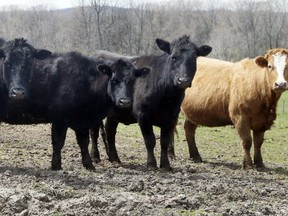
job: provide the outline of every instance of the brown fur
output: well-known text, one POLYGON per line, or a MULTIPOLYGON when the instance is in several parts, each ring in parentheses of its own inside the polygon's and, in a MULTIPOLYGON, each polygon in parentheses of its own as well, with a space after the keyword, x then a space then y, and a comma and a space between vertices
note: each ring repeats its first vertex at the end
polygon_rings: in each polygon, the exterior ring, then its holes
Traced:
MULTIPOLYGON (((287 50, 281 49, 274 49, 268 51, 264 58, 262 57, 254 59, 244 59, 240 62, 234 63, 213 59, 203 57, 199 57, 197 61, 197 71, 192 83, 192 87, 187 89, 185 95, 181 108, 186 118, 184 127, 189 148, 190 155, 196 162, 202 161, 195 142, 195 131, 198 125, 213 127, 216 126, 234 125, 240 137, 244 150, 244 154, 243 167, 248 169, 253 167, 250 154, 250 150, 252 143, 251 130, 253 131, 254 149, 255 147, 254 160, 254 164, 258 167, 264 167, 260 149, 263 141, 265 131, 269 129, 276 118, 276 110, 277 102, 285 89, 279 89, 275 90, 274 85, 276 78, 276 72, 273 66, 271 70, 268 66, 272 64, 273 55, 278 52, 288 54, 287 50)), ((288 75, 288 69, 285 73, 285 79, 288 75)))

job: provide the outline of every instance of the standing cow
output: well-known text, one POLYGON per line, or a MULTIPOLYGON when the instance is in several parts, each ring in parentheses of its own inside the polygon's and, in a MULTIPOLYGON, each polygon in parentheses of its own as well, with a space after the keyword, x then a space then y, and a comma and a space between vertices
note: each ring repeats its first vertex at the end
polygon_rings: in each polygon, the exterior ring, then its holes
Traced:
POLYGON ((287 81, 288 76, 287 61, 288 50, 282 49, 273 49, 268 51, 265 57, 258 57, 255 59, 245 59, 236 63, 232 63, 215 59, 203 58, 199 58, 197 62, 197 72, 192 83, 192 87, 187 89, 185 95, 181 108, 185 116, 185 124, 184 124, 186 139, 188 143, 190 156, 195 162, 201 162, 202 159, 196 146, 195 137, 195 131, 198 125, 213 127, 217 126, 234 125, 239 135, 244 150, 243 169, 249 169, 253 168, 252 159, 250 155, 250 151, 252 144, 251 130, 253 132, 254 152, 254 165, 258 168, 264 167, 261 151, 265 131, 269 129, 276 118, 276 109, 277 103, 282 93, 287 87, 287 81))
MULTIPOLYGON (((132 106, 132 92, 136 78, 149 72, 148 68, 135 69, 131 62, 120 59, 114 63, 98 61, 97 59, 91 59, 75 52, 71 52, 60 54, 54 54, 47 59, 40 61, 33 61, 33 74, 30 85, 29 95, 21 104, 8 101, 8 105, 4 111, 5 114, 1 120, 11 124, 24 124, 47 123, 52 123, 52 144, 53 148, 52 161, 52 169, 57 170, 61 169, 61 150, 64 144, 68 127, 72 128, 75 132, 77 141, 81 149, 82 161, 83 165, 88 169, 94 169, 88 149, 89 137, 89 128, 99 124, 106 115, 112 105, 122 108, 127 108, 132 106)), ((28 64, 24 60, 19 59, 24 68, 28 64)), ((24 79, 18 75, 17 79, 24 79)))
MULTIPOLYGON (((180 106, 183 99, 186 87, 189 87, 196 71, 196 60, 198 56, 206 56, 212 51, 211 47, 205 46, 198 47, 190 41, 189 36, 183 36, 170 43, 161 39, 156 39, 157 46, 165 53, 161 55, 142 56, 135 59, 134 64, 138 67, 147 67, 151 68, 152 72, 145 77, 139 78, 135 83, 133 107, 131 110, 120 110, 115 107, 108 115, 105 126, 107 137, 109 157, 110 161, 120 162, 115 145, 115 138, 117 126, 119 122, 126 124, 130 124, 138 122, 143 136, 147 151, 147 167, 153 169, 158 168, 154 154, 154 149, 156 141, 153 129, 153 125, 157 126, 161 128, 160 142, 161 146, 161 153, 160 168, 171 169, 167 153, 168 146, 172 139, 174 126, 180 111, 180 106)), ((98 156, 97 147, 92 147, 92 156, 98 156)), ((93 133, 97 136, 98 133, 93 133)))

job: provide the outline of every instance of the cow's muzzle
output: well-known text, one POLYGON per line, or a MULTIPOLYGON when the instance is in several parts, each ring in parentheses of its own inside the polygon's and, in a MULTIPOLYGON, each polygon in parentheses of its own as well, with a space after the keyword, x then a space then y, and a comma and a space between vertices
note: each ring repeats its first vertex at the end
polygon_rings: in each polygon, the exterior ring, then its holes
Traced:
POLYGON ((191 86, 191 79, 187 77, 179 77, 177 81, 179 83, 177 83, 180 88, 186 88, 191 86))
POLYGON ((9 97, 15 99, 24 99, 27 95, 27 93, 25 89, 20 87, 16 87, 18 88, 13 88, 10 90, 9 97))
POLYGON ((277 91, 283 91, 287 90, 288 86, 287 87, 287 82, 286 81, 282 81, 280 82, 275 82, 274 85, 274 90, 277 91))
POLYGON ((128 98, 120 98, 119 101, 119 107, 124 108, 128 108, 132 106, 132 103, 130 99, 128 98))

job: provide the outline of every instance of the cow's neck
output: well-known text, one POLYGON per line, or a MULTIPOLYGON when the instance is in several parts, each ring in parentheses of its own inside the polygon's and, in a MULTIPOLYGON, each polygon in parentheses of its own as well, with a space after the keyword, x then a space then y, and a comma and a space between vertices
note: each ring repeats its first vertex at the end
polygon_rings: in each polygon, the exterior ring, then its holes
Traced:
POLYGON ((274 121, 275 120, 277 116, 276 111, 278 101, 282 93, 283 92, 276 93, 272 91, 270 97, 267 101, 267 103, 266 105, 267 109, 265 111, 267 119, 266 120, 266 129, 268 129, 273 125, 274 121))

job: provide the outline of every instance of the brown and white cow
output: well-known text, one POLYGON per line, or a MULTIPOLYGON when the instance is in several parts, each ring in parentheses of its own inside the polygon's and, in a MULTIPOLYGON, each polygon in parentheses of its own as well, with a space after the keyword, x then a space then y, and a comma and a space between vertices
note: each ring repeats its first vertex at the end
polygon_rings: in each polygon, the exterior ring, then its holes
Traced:
POLYGON ((185 116, 185 122, 184 126, 186 137, 188 143, 190 156, 195 162, 201 162, 202 160, 197 148, 195 140, 195 131, 198 125, 213 127, 217 126, 234 125, 239 135, 244 150, 243 169, 249 169, 253 168, 252 159, 250 155, 250 151, 252 144, 252 139, 254 144, 254 164, 256 168, 264 168, 261 152, 261 148, 264 138, 264 132, 270 128, 276 118, 276 109, 277 103, 281 95, 287 89, 288 68, 286 68, 288 61, 287 57, 288 50, 284 49, 273 49, 268 51, 264 58, 261 56, 254 59, 244 59, 240 62, 234 63, 213 59, 203 57, 199 57, 197 61, 197 72, 192 83, 192 87, 186 90, 184 99, 181 108, 185 116), (251 135, 251 130, 253 133, 253 139, 251 135))

